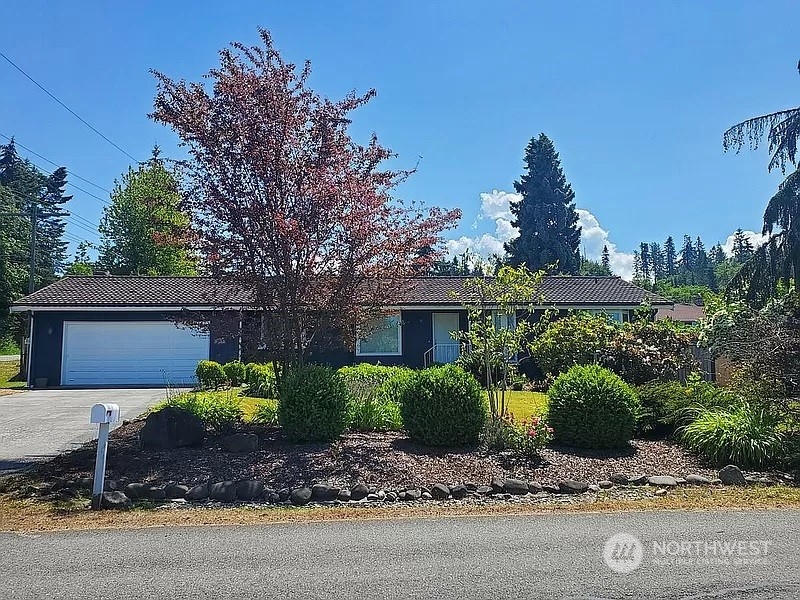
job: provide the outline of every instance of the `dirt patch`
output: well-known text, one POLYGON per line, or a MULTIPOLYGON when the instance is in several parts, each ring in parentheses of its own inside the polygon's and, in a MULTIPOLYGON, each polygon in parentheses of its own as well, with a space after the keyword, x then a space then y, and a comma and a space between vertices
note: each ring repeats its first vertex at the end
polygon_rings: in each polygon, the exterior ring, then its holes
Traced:
MULTIPOLYGON (((713 477, 716 471, 673 442, 658 440, 634 440, 628 449, 620 451, 590 451, 554 446, 546 448, 542 453, 542 461, 537 463, 475 449, 428 448, 413 443, 400 433, 350 433, 333 443, 291 444, 282 439, 277 429, 253 427, 247 429, 259 435, 260 448, 258 452, 237 455, 221 450, 221 436, 212 436, 199 448, 188 448, 169 451, 144 451, 139 448, 138 435, 144 421, 137 421, 120 427, 111 436, 107 466, 108 478, 126 481, 176 481, 188 484, 225 480, 258 479, 275 488, 300 486, 322 481, 342 487, 360 482, 389 489, 427 485, 437 482, 451 483, 464 482, 486 483, 493 477, 511 477, 554 483, 561 479, 575 479, 596 482, 618 472, 683 476, 690 472, 713 477)), ((94 444, 88 444, 81 449, 58 457, 35 468, 30 474, 34 480, 70 479, 92 476, 95 451, 94 444)))

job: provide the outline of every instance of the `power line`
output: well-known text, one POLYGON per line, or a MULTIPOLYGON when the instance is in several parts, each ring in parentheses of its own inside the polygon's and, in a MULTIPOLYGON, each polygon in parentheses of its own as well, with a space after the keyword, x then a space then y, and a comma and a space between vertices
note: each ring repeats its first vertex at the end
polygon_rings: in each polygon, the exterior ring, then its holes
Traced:
POLYGON ((107 137, 65 104, 30 75, 0 51, 0 56, 4 59, 13 67, 17 70, 66 110, 103 139, 136 163, 140 162, 126 151, 107 137))
MULTIPOLYGON (((2 137, 18 146, 48 163, 58 168, 64 166, 53 161, 47 158, 33 150, 27 147, 15 139, 8 136, 0 132, 0 137, 2 137)), ((81 180, 101 190, 110 194, 110 190, 99 185, 79 175, 67 168, 67 170, 70 176, 81 180)))

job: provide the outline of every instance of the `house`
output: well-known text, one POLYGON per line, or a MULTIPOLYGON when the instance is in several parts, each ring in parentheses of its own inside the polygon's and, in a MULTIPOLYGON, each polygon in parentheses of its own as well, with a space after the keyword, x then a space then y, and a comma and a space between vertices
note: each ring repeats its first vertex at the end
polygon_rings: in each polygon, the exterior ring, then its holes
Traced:
MULTIPOLYGON (((29 384, 37 386, 180 385, 194 382, 194 368, 201 358, 225 362, 239 358, 246 361, 258 358, 260 340, 266 335, 249 294, 203 277, 87 276, 68 276, 14 303, 12 311, 30 313, 33 322, 27 376, 29 384)), ((353 348, 311 350, 309 359, 337 366, 357 362, 376 362, 421 367, 431 363, 453 362, 459 355, 460 346, 449 334, 467 328, 467 314, 458 298, 467 277, 422 277, 410 279, 405 293, 353 348)), ((656 308, 670 306, 671 302, 617 277, 573 276, 545 276, 536 293, 543 307, 564 311, 575 309, 603 312, 619 322, 627 321, 644 301, 656 308)))
POLYGON ((656 320, 670 319, 678 323, 689 325, 697 325, 704 318, 705 314, 704 308, 702 304, 689 304, 675 303, 672 307, 659 307, 656 314, 656 320))

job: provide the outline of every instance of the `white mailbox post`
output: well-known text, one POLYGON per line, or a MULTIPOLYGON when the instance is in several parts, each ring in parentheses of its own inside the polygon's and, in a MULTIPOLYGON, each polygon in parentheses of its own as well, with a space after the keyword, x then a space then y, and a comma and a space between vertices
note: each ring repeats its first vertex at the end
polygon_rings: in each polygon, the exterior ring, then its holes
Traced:
POLYGON ((92 407, 90 415, 90 423, 95 423, 99 424, 99 432, 97 446, 96 462, 93 483, 92 508, 96 510, 100 508, 104 486, 107 448, 110 428, 110 424, 119 421, 119 405, 112 403, 97 403, 92 407))

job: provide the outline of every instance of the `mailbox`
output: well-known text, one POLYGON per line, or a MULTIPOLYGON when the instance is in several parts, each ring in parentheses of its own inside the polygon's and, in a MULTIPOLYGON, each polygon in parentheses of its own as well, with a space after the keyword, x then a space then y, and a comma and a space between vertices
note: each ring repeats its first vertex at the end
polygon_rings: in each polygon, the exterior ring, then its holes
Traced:
POLYGON ((120 417, 118 404, 113 403, 97 403, 91 408, 90 419, 90 423, 111 423, 118 422, 120 417))

